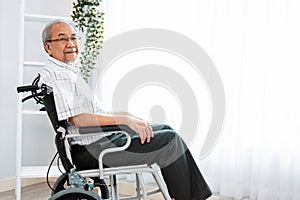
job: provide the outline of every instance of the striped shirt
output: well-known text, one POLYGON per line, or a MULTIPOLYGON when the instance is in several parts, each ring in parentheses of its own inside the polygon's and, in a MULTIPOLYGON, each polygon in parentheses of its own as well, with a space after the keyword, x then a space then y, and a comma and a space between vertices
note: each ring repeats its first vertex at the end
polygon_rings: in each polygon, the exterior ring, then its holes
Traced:
MULTIPOLYGON (((71 117, 85 113, 102 114, 106 113, 101 109, 101 105, 88 85, 81 76, 77 65, 66 64, 51 57, 49 57, 45 67, 41 73, 41 82, 51 87, 52 88, 57 114, 59 120, 67 120, 71 117)), ((76 144, 85 145, 97 140, 100 139, 100 136, 95 136, 82 139, 72 139, 71 144, 76 144)), ((76 129, 69 121, 68 132, 72 134, 77 133, 76 129)))

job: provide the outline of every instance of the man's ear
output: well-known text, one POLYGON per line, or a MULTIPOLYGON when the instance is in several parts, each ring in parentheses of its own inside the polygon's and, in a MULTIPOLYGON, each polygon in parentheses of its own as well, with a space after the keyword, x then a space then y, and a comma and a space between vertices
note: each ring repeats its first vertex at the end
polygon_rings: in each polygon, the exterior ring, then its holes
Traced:
POLYGON ((51 55, 51 49, 52 49, 50 44, 47 42, 44 43, 44 48, 46 52, 50 55, 51 55))

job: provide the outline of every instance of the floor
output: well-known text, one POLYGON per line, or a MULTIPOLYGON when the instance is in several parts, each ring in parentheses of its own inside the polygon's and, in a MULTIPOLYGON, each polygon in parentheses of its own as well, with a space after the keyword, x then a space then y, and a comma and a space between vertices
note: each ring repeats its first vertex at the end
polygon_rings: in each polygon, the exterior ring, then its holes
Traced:
MULTIPOLYGON (((49 198, 50 196, 50 190, 47 185, 46 183, 38 183, 40 184, 36 184, 29 186, 23 187, 22 190, 21 199, 24 200, 45 200, 49 198)), ((10 191, 0 193, 0 199, 3 200, 15 200, 14 190, 10 190, 10 191)))
MULTIPOLYGON (((24 200, 44 200, 49 198, 50 196, 50 190, 47 185, 46 183, 38 183, 40 184, 36 184, 24 187, 22 189, 21 199, 24 200)), ((0 199, 3 200, 15 200, 14 190, 9 191, 0 193, 0 199)), ((232 200, 218 197, 212 197, 207 200, 232 200)), ((150 200, 159 200, 163 198, 159 196, 152 197, 152 199, 150 195, 150 200)))

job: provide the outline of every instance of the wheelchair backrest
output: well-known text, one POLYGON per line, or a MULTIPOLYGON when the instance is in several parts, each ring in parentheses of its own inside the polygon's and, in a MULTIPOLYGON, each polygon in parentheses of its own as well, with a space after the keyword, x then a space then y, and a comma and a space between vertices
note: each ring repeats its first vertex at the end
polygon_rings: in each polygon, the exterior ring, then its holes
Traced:
POLYGON ((64 135, 67 134, 67 121, 65 120, 59 121, 57 115, 54 98, 53 96, 53 92, 50 92, 52 93, 46 95, 42 98, 43 102, 44 105, 49 118, 56 133, 55 141, 58 152, 63 165, 66 171, 66 172, 70 172, 70 170, 74 167, 71 162, 69 158, 67 157, 66 148, 64 141, 65 141, 64 135), (65 132, 63 133, 60 131, 64 130, 65 132))
POLYGON ((57 130, 61 127, 65 129, 66 132, 67 130, 67 121, 65 120, 60 121, 58 120, 56 108, 54 99, 53 92, 52 92, 49 94, 45 95, 42 99, 49 118, 55 131, 57 134, 61 134, 62 133, 57 130))

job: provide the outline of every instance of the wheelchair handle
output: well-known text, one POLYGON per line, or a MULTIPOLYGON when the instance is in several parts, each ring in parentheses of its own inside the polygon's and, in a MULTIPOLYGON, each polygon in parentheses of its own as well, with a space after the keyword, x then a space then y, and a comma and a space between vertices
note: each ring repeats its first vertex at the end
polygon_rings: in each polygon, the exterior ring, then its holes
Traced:
POLYGON ((26 85, 28 86, 23 86, 17 87, 17 91, 18 93, 23 92, 27 92, 31 91, 32 92, 37 90, 41 88, 40 87, 36 85, 26 85))

